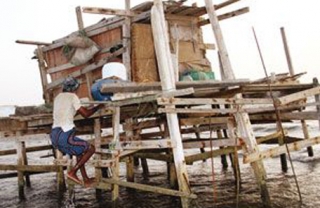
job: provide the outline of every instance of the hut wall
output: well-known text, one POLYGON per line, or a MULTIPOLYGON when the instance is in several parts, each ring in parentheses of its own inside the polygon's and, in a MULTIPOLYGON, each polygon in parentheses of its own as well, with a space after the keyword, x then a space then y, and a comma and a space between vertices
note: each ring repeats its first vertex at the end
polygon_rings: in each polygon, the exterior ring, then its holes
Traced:
MULTIPOLYGON (((114 29, 102 32, 96 35, 89 37, 102 49, 108 48, 121 41, 122 39, 122 30, 120 27, 114 29)), ((48 69, 60 66, 69 63, 68 59, 63 55, 62 48, 64 47, 59 47, 45 52, 45 56, 44 56, 48 69)), ((109 55, 106 53, 97 53, 90 61, 84 64, 77 66, 72 67, 58 72, 50 73, 51 80, 54 81, 66 77, 71 73, 82 69, 87 66, 104 58, 109 55)), ((84 98, 89 97, 88 92, 87 84, 85 74, 77 78, 81 81, 80 89, 76 92, 80 98, 84 98)), ((102 67, 99 67, 93 71, 92 76, 92 80, 100 79, 102 75, 101 71, 102 67)), ((52 90, 53 96, 54 98, 61 90, 61 86, 52 90)))

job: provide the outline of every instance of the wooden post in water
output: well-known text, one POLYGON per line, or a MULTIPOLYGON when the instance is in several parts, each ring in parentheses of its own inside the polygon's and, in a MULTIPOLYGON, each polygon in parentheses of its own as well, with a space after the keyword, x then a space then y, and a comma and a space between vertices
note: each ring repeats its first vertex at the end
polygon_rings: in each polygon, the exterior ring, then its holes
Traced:
MULTIPOLYGON (((63 165, 59 166, 56 177, 57 181, 57 188, 58 196, 61 197, 63 196, 63 194, 66 190, 66 186, 65 182, 63 166, 61 166, 63 165)), ((57 161, 58 160, 62 160, 63 156, 62 152, 60 152, 57 148, 55 151, 57 161)))
MULTIPOLYGON (((25 183, 24 179, 24 175, 23 171, 19 171, 18 169, 18 181, 19 199, 21 200, 25 199, 24 188, 25 183)), ((17 152, 17 157, 18 157, 17 161, 17 165, 20 166, 24 165, 23 154, 23 142, 18 140, 16 142, 17 148, 16 146, 17 152)), ((17 131, 16 134, 18 137, 22 135, 22 133, 21 131, 17 131)))
MULTIPOLYGON (((235 79, 235 78, 228 55, 224 42, 222 33, 212 0, 205 0, 206 9, 209 16, 210 21, 217 43, 221 60, 223 75, 222 77, 226 79, 235 79)), ((260 152, 255 138, 253 132, 251 124, 249 117, 247 113, 241 113, 239 112, 234 114, 237 126, 237 129, 240 137, 244 139, 247 146, 248 153, 260 152)), ((266 184, 266 176, 264 167, 262 161, 259 161, 251 163, 252 168, 253 168, 258 185, 259 185, 261 197, 263 202, 266 207, 271 207, 270 196, 266 184)), ((239 94, 235 97, 240 99, 243 97, 239 94)))
MULTIPOLYGON (((162 0, 154 0, 154 5, 151 10, 151 17, 152 29, 159 71, 161 81, 162 91, 171 91, 176 89, 175 84, 174 76, 174 72, 169 44, 168 32, 165 20, 163 7, 162 0)), ((186 169, 185 159, 183 150, 182 141, 181 135, 179 130, 180 128, 177 115, 176 113, 167 113, 167 122, 169 129, 170 137, 172 141, 173 147, 173 153, 176 172, 180 191, 181 191, 187 194, 191 194, 191 190, 189 188, 189 181, 186 169)), ((189 206, 189 202, 187 198, 181 197, 181 203, 183 208, 187 208, 189 206)), ((174 106, 170 106, 167 108, 174 108, 174 106)))
MULTIPOLYGON (((23 163, 24 165, 28 165, 27 153, 26 148, 25 142, 24 141, 20 143, 22 143, 22 153, 23 163)), ((27 188, 28 187, 31 187, 31 183, 29 173, 25 172, 24 174, 27 188)))

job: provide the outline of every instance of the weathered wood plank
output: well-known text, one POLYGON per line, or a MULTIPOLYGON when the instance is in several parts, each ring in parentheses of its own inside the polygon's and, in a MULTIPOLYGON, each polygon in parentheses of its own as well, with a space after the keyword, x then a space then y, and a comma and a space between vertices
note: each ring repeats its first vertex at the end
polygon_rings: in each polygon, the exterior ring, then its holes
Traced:
MULTIPOLYGON (((243 162, 245 163, 249 163, 267 158, 274 157, 283 154, 287 152, 287 149, 285 145, 282 145, 282 146, 271 148, 270 149, 258 152, 255 152, 250 154, 244 155, 243 162)), ((313 137, 315 138, 305 139, 300 141, 287 144, 289 151, 297 151, 302 149, 303 148, 318 144, 320 143, 320 137, 313 137)))
POLYGON ((144 191, 146 191, 161 194, 180 197, 185 197, 194 199, 198 197, 194 194, 189 194, 182 192, 174 190, 158 187, 153 186, 149 185, 140 184, 131 182, 127 182, 119 180, 109 179, 102 179, 102 182, 105 183, 112 184, 116 184, 120 186, 136 189, 144 191))
POLYGON ((306 90, 295 93, 294 93, 284 96, 281 97, 276 100, 276 104, 279 105, 285 105, 291 102, 299 100, 309 98, 307 97, 313 96, 319 94, 320 94, 320 86, 310 89, 306 90))

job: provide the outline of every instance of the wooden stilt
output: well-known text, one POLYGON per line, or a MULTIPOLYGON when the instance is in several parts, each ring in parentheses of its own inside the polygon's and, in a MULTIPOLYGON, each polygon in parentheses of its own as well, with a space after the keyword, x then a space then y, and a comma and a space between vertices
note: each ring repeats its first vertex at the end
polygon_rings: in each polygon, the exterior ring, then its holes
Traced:
MULTIPOLYGON (((309 139, 310 137, 307 124, 305 120, 301 120, 302 128, 304 136, 305 139, 309 139)), ((311 157, 315 156, 314 155, 313 148, 314 147, 311 146, 307 147, 308 156, 311 157)))
MULTIPOLYGON (((22 152, 23 164, 27 166, 28 165, 28 161, 27 157, 26 150, 25 142, 22 142, 22 152)), ((28 187, 31 187, 31 183, 29 173, 25 172, 24 174, 27 188, 28 187)))
MULTIPOLYGON (((163 91, 170 91, 175 90, 174 71, 171 57, 171 53, 169 47, 169 40, 164 15, 162 0, 154 0, 154 5, 151 10, 151 19, 154 42, 158 65, 162 88, 163 91)), ((191 192, 189 187, 189 183, 183 149, 181 135, 179 129, 179 125, 178 118, 176 113, 167 113, 167 121, 169 129, 170 137, 174 145, 173 149, 174 162, 178 180, 179 188, 183 193, 190 194, 191 192)), ((187 208, 189 206, 189 202, 186 198, 181 198, 181 203, 183 208, 187 208)), ((166 108, 174 108, 172 105, 166 108)))
MULTIPOLYGON (((63 166, 59 166, 58 169, 56 176, 57 182, 57 188, 58 196, 61 197, 62 197, 64 193, 66 190, 66 185, 65 181, 64 174, 63 166)), ((56 159, 61 160, 62 160, 63 156, 63 155, 59 150, 55 150, 56 158, 56 159)), ((68 187, 69 189, 69 186, 68 187)))
MULTIPOLYGON (((235 178, 237 189, 237 191, 241 183, 241 176, 239 163, 238 154, 238 149, 235 145, 233 154, 230 154, 231 159, 232 161, 232 165, 235 178)), ((227 124, 228 128, 229 137, 236 142, 238 141, 236 141, 238 138, 236 136, 234 131, 236 127, 235 126, 234 121, 233 119, 229 119, 227 124)))
MULTIPOLYGON (((25 199, 24 188, 25 182, 24 178, 24 174, 23 171, 19 170, 18 171, 18 182, 19 198, 20 200, 24 200, 25 199)), ((18 159, 17 160, 17 165, 24 165, 23 154, 23 142, 18 140, 16 141, 17 149, 17 155, 18 159)), ((21 136, 22 134, 19 130, 16 134, 17 136, 21 136)))
MULTIPOLYGON (((101 126, 100 119, 98 118, 94 120, 94 133, 95 137, 94 144, 96 152, 100 152, 101 150, 101 126)), ((102 175, 102 173, 101 168, 95 168, 95 177, 96 181, 101 181, 102 175)), ((100 189, 96 189, 96 197, 97 199, 101 198, 101 195, 102 193, 100 189)), ((95 160, 100 160, 102 159, 100 154, 95 154, 94 157, 95 160)))
MULTIPOLYGON (((221 155, 221 162, 223 169, 227 169, 228 168, 228 164, 226 155, 221 155)), ((217 130, 217 135, 218 139, 223 139, 222 133, 221 130, 217 130)), ((220 149, 223 149, 223 147, 220 147, 220 149)))
MULTIPOLYGON (((287 163, 286 154, 281 154, 280 157, 281 167, 283 172, 287 172, 288 171, 288 167, 287 163)), ((285 135, 281 134, 278 138, 278 142, 280 146, 285 144, 284 139, 285 139, 285 135)), ((277 129, 279 132, 283 132, 281 130, 281 124, 278 123, 282 121, 277 121, 277 129)))
MULTIPOLYGON (((221 76, 225 79, 235 79, 234 73, 233 73, 228 55, 224 42, 223 37, 217 16, 213 5, 212 0, 205 0, 206 8, 214 34, 216 39, 222 66, 223 76, 221 76)), ((242 113, 238 112, 240 113, 235 113, 235 119, 237 123, 237 128, 239 132, 239 136, 244 139, 247 146, 248 152, 259 152, 259 149, 256 140, 254 136, 249 117, 247 113, 242 113)), ((269 193, 266 184, 266 180, 265 170, 262 161, 258 161, 250 164, 254 171, 258 185, 259 185, 261 197, 263 202, 266 207, 271 207, 271 203, 269 193)), ((236 95, 236 98, 240 99, 243 97, 240 95, 236 95)))
MULTIPOLYGON (((119 138, 120 118, 120 107, 115 107, 113 111, 112 123, 113 129, 113 142, 112 142, 115 148, 117 148, 119 145, 119 138)), ((119 154, 113 154, 113 158, 115 162, 113 166, 112 167, 112 179, 115 180, 119 180, 119 156, 120 152, 119 154)), ((118 207, 117 206, 119 199, 119 185, 115 184, 113 184, 112 187, 112 202, 114 207, 118 207)))
MULTIPOLYGON (((126 173, 127 181, 132 182, 134 182, 134 158, 133 156, 129 156, 127 161, 126 163, 126 167, 127 175, 126 173)), ((131 118, 125 120, 124 130, 126 134, 126 140, 131 141, 132 141, 134 136, 133 125, 133 119, 131 118)))
POLYGON ((143 171, 143 175, 144 179, 148 179, 149 175, 149 169, 148 165, 147 160, 146 158, 141 158, 140 161, 141 159, 141 164, 143 171))

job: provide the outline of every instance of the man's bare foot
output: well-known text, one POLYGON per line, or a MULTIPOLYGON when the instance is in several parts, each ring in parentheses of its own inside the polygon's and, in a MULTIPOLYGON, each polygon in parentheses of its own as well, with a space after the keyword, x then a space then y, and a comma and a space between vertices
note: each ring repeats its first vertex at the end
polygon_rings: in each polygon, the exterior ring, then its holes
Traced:
POLYGON ((96 182, 95 179, 96 178, 87 178, 89 179, 84 179, 84 186, 87 188, 94 186, 96 182))
POLYGON ((68 173, 67 176, 68 179, 80 185, 83 185, 83 182, 74 174, 68 173))

